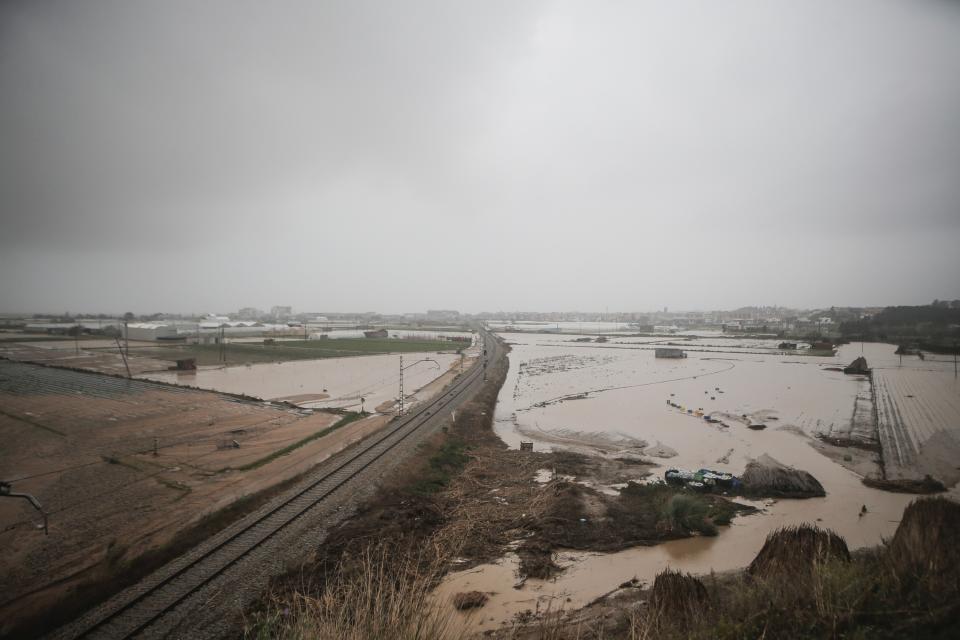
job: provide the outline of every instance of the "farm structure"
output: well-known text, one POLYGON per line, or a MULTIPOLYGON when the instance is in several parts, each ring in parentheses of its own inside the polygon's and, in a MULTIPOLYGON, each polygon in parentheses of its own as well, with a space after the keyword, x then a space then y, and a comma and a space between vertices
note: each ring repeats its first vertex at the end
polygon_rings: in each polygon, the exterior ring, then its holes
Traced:
POLYGON ((686 358, 687 354, 682 349, 674 348, 655 348, 655 358, 668 358, 677 359, 686 358))

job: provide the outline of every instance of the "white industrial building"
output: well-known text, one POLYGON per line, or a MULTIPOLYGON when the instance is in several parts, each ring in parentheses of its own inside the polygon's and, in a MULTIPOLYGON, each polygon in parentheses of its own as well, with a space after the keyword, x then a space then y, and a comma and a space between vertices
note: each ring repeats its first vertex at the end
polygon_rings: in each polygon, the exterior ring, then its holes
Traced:
POLYGON ((178 332, 176 326, 171 324, 153 323, 130 323, 121 328, 126 339, 133 340, 151 341, 164 340, 172 340, 178 338, 178 332))

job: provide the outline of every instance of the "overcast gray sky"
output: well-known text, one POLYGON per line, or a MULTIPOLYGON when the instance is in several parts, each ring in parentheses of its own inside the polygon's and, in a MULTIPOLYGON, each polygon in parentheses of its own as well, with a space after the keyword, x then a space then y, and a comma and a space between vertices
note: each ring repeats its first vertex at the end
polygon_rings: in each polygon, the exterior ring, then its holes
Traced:
POLYGON ((298 310, 612 310, 731 308, 752 303, 800 306, 909 304, 960 295, 960 2, 914 0, 579 2, 360 2, 7 0, 0 13, 0 311, 207 311, 290 303, 298 310))

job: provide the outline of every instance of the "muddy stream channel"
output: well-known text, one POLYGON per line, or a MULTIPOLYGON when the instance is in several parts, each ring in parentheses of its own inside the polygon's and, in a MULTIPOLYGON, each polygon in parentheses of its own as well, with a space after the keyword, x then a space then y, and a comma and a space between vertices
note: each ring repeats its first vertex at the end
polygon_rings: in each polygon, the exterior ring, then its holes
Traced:
MULTIPOLYGON (((653 337, 608 336, 606 343, 588 342, 582 336, 517 333, 500 333, 512 347, 509 372, 498 399, 495 417, 496 433, 513 449, 522 441, 533 441, 537 450, 558 448, 609 456, 636 455, 660 464, 645 481, 657 481, 669 466, 694 470, 704 467, 741 474, 748 461, 766 453, 785 464, 811 472, 825 488, 827 497, 802 500, 769 500, 753 502, 759 512, 737 517, 715 537, 695 537, 612 553, 561 552, 557 562, 566 569, 551 580, 528 579, 516 589, 518 558, 510 553, 497 562, 450 574, 438 588, 440 598, 475 589, 492 594, 486 606, 463 617, 473 630, 493 629, 522 612, 578 608, 634 577, 648 584, 666 566, 700 575, 745 567, 760 549, 768 533, 784 525, 808 522, 832 529, 844 536, 851 548, 874 545, 893 534, 903 510, 915 496, 872 489, 861 483, 861 475, 880 473, 876 451, 825 446, 815 436, 849 437, 865 430, 872 415, 873 392, 868 376, 843 374, 839 369, 862 354, 874 370, 883 369, 892 379, 905 382, 884 387, 882 401, 895 407, 920 406, 914 412, 923 424, 905 436, 919 452, 930 437, 953 457, 960 452, 960 386, 954 377, 952 360, 895 356, 893 345, 856 343, 842 346, 834 357, 819 357, 778 350, 779 340, 732 339, 717 335, 653 337), (655 358, 654 348, 665 345, 684 349, 686 359, 655 358), (723 422, 712 424, 686 411, 700 409, 723 422), (748 424, 766 424, 764 430, 750 430, 748 424)), ((906 460, 923 473, 924 454, 906 460)), ((530 482, 550 479, 546 471, 530 482)), ((950 486, 957 478, 940 476, 950 486)), ((617 487, 596 487, 609 492, 617 487)))

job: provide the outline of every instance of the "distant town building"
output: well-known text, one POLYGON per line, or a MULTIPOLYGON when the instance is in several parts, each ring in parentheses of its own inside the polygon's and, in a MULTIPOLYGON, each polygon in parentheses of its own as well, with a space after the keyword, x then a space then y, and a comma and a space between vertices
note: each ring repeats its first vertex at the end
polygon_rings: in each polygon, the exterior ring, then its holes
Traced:
POLYGON ((675 333, 679 331, 679 327, 675 325, 656 325, 653 327, 654 333, 662 333, 671 334, 675 333))
POLYGON ((453 310, 434 310, 432 309, 427 311, 426 318, 429 321, 439 322, 456 321, 460 319, 460 315, 459 311, 453 310))
POLYGON ((274 319, 279 321, 288 319, 292 314, 292 306, 272 306, 270 314, 274 319))
POLYGON ((151 341, 164 340, 174 340, 180 337, 175 325, 154 323, 130 323, 121 328, 126 339, 133 340, 151 341))

